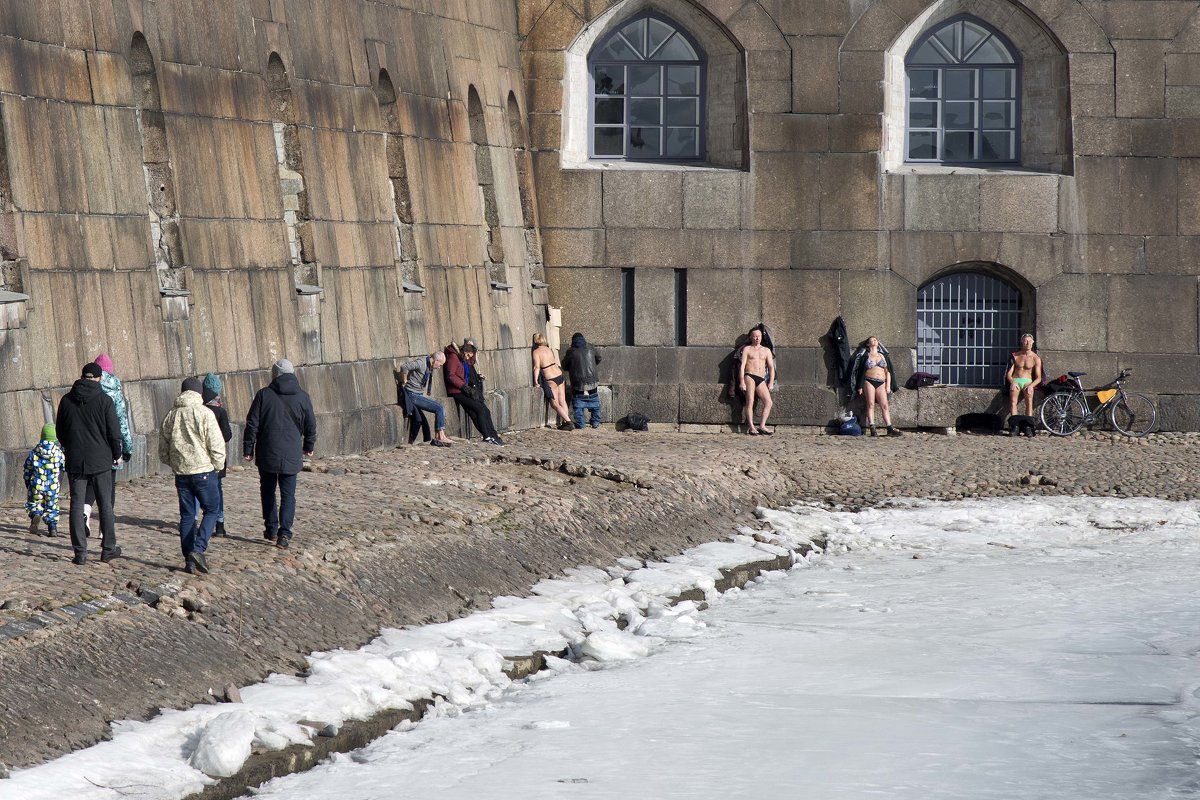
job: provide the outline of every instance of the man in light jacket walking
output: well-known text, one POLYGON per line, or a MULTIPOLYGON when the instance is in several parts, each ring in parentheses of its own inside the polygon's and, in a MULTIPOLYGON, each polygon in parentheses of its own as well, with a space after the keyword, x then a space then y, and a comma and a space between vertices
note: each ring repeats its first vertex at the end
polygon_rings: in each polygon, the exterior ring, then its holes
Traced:
POLYGON ((246 461, 256 460, 260 479, 260 492, 264 521, 264 538, 282 549, 288 547, 293 534, 297 477, 303 466, 303 458, 312 456, 315 449, 317 430, 316 418, 309 395, 301 389, 292 362, 282 358, 272 365, 272 382, 256 394, 247 416, 243 436, 243 456, 246 461), (279 492, 278 507, 276 503, 276 486, 279 492))
POLYGON ((215 416, 203 404, 201 383, 198 378, 190 377, 183 381, 181 393, 162 422, 159 441, 159 458, 174 471, 180 516, 180 539, 187 572, 209 573, 206 550, 215 527, 220 506, 218 472, 224 467, 226 453, 225 442, 215 416), (202 510, 202 521, 196 526, 197 506, 202 510))

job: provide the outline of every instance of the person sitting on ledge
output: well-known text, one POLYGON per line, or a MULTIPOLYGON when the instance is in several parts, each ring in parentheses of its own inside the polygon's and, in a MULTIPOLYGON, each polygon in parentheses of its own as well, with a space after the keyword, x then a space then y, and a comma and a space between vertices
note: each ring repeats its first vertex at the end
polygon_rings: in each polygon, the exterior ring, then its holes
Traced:
POLYGON ((901 432, 892 425, 888 400, 888 393, 897 391, 897 384, 889 353, 876 337, 870 336, 858 349, 853 358, 851 375, 853 384, 859 396, 863 396, 865 401, 865 421, 872 437, 878 436, 875 421, 874 409, 878 404, 889 436, 902 436, 901 432))
POLYGON ((1042 378, 1042 363, 1040 357, 1034 351, 1034 337, 1027 332, 1020 338, 1020 349, 1012 353, 1010 363, 1005 375, 1010 401, 1010 416, 1016 416, 1018 406, 1023 396, 1027 415, 1033 417, 1034 395, 1035 389, 1040 385, 1042 378))
POLYGON ((504 444, 497 432, 489 409, 486 404, 482 376, 476 367, 477 348, 473 340, 467 337, 460 350, 453 342, 444 349, 445 361, 443 368, 444 381, 447 393, 460 409, 466 413, 486 443, 499 446, 504 444))
POLYGON ((773 405, 771 394, 777 384, 777 370, 773 352, 763 342, 763 332, 760 326, 750 330, 749 336, 750 342, 740 351, 738 381, 745 394, 744 412, 749 435, 771 435, 772 431, 767 428, 767 420, 773 405), (754 423, 754 407, 756 399, 760 402, 760 411, 761 419, 757 428, 754 423))
POLYGON ((435 414, 435 434, 430 444, 437 447, 451 447, 451 441, 445 432, 445 411, 442 405, 427 395, 432 387, 433 370, 442 367, 446 359, 442 352, 436 352, 429 355, 415 358, 405 362, 400 366, 403 389, 405 393, 406 406, 423 411, 429 411, 435 414))

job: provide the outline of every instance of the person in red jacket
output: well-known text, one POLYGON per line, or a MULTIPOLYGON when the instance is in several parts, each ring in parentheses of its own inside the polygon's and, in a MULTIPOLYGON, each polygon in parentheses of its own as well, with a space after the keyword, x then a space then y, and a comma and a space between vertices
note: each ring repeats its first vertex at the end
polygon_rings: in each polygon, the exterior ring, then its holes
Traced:
POLYGON ((489 410, 484 400, 483 379, 476 366, 477 348, 473 340, 467 337, 460 350, 453 342, 445 348, 444 381, 447 393, 460 409, 468 415, 486 443, 500 446, 504 444, 497 432, 489 410))

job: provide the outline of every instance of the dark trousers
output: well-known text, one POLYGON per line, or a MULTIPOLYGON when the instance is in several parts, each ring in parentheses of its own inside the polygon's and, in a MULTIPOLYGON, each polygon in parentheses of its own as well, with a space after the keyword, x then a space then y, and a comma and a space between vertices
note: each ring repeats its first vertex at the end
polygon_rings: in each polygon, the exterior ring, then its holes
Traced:
POLYGON ((423 441, 428 443, 431 439, 429 421, 422 410, 414 406, 409 415, 409 429, 408 440, 409 444, 414 443, 419 433, 423 434, 423 441))
POLYGON ((272 537, 291 538, 293 534, 292 527, 294 521, 297 475, 260 471, 260 489, 265 532, 272 537), (276 486, 279 491, 278 505, 276 505, 276 486))
POLYGON ((475 427, 484 438, 496 437, 497 433, 493 423, 490 411, 484 402, 461 393, 452 396, 459 408, 466 412, 475 427))
POLYGON ((192 552, 205 553, 215 527, 220 507, 219 477, 216 471, 192 475, 175 475, 175 484, 178 497, 180 517, 179 531, 182 551, 185 558, 192 552), (203 513, 199 526, 197 526, 197 505, 203 513))
POLYGON ((85 555, 87 551, 87 529, 85 525, 84 506, 89 490, 94 494, 99 516, 99 524, 102 540, 102 556, 112 553, 116 546, 115 531, 115 520, 113 511, 114 475, 113 470, 107 469, 101 473, 90 475, 70 474, 68 477, 70 485, 70 499, 69 524, 72 546, 76 555, 85 555))
MULTIPOLYGON (((84 502, 88 505, 94 506, 96 503, 95 485, 89 485, 86 493, 84 502)), ((116 472, 113 470, 113 480, 111 481, 110 500, 115 514, 115 505, 116 477, 116 472)))

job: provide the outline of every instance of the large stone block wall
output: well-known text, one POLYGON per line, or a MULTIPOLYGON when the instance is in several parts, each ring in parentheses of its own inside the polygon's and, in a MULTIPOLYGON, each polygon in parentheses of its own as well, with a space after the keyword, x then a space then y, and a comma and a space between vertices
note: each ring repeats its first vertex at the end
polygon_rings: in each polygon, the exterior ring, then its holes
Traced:
MULTIPOLYGON (((587 88, 566 71, 578 47, 627 16, 651 8, 679 20, 680 0, 603 0, 592 3, 519 1, 525 79, 538 100, 531 105, 542 229, 552 300, 563 307, 564 331, 582 330, 632 367, 612 367, 614 414, 636 407, 666 421, 712 423, 736 418, 720 398, 723 364, 737 336, 761 319, 773 327, 781 352, 783 383, 775 417, 780 423, 825 424, 836 410, 822 337, 836 315, 845 317, 852 340, 875 334, 896 351, 901 381, 914 366, 916 293, 928 280, 972 262, 995 272, 1023 291, 1026 326, 1036 334, 1049 372, 1085 369, 1102 384, 1121 367, 1135 368, 1134 388, 1159 396, 1164 428, 1194 429, 1200 387, 1197 279, 1200 263, 1200 5, 1195 2, 946 0, 848 2, 844 0, 687 0, 701 37, 722 36, 743 54, 746 104, 710 110, 735 119, 748 130, 747 163, 686 166, 580 163, 565 155, 564 121, 587 88), (1027 56, 1021 169, 979 169, 904 165, 897 137, 903 133, 903 51, 930 23, 968 12, 1000 28, 1027 56), (673 271, 687 269, 686 347, 675 347, 673 271), (622 336, 621 270, 633 269, 634 333, 629 343, 622 336)), ((910 424, 948 417, 944 400, 931 398, 924 417, 915 401, 898 400, 897 417, 910 424)), ((963 389, 963 403, 989 406, 963 389)))
POLYGON ((232 418, 241 419, 275 358, 293 359, 321 417, 319 453, 353 452, 403 440, 393 370, 403 359, 473 335, 499 417, 518 428, 542 423, 542 408, 530 380, 527 349, 531 333, 545 329, 547 294, 530 283, 541 274, 515 2, 375 2, 371 0, 242 0, 214 3, 95 0, 79 2, 0 0, 0 259, 0 454, 0 497, 21 495, 19 462, 38 436, 46 396, 54 403, 98 352, 110 353, 129 398, 138 445, 130 475, 157 471, 155 430, 183 376, 211 371, 224 375, 232 418), (483 135, 473 140, 467 106, 472 86, 482 104, 483 135), (490 232, 481 187, 494 191, 495 216, 490 232))

